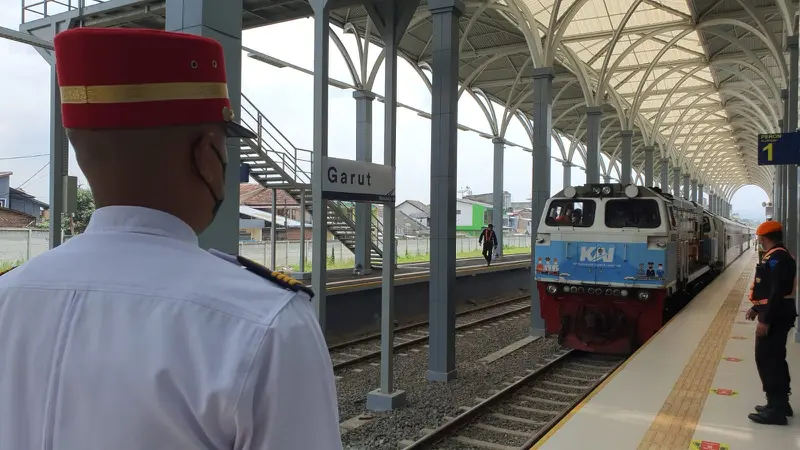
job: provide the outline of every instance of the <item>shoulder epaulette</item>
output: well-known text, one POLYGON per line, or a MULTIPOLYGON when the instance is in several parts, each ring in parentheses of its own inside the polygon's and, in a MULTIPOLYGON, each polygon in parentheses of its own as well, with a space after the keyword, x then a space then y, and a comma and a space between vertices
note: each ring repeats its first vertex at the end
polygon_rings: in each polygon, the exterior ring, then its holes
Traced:
POLYGON ((262 265, 241 256, 236 256, 227 254, 211 248, 208 252, 227 261, 245 268, 248 271, 260 277, 276 284, 284 288, 297 292, 304 292, 313 298, 315 294, 312 290, 300 281, 280 272, 273 271, 262 265))

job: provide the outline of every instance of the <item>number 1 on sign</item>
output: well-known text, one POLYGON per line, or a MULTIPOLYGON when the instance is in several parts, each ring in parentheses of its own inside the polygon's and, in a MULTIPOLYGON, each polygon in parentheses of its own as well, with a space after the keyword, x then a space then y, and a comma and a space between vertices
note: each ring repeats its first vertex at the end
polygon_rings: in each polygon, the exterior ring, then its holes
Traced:
POLYGON ((767 152, 767 161, 772 161, 773 159, 773 145, 771 142, 762 148, 762 152, 763 151, 767 152))

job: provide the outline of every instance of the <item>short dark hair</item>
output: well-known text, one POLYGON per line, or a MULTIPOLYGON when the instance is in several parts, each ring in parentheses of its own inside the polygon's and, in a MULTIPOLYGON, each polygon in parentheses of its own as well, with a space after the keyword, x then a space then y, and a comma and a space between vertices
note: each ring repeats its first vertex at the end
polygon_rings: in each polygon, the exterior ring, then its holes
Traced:
POLYGON ((778 244, 783 243, 783 235, 782 231, 778 230, 770 233, 767 233, 761 236, 763 237, 774 243, 778 244))

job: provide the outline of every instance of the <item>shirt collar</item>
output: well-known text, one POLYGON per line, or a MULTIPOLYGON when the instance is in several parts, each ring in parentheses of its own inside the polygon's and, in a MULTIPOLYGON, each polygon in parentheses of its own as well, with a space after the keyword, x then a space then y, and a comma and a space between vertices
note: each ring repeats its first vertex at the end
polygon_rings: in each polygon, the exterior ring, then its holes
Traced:
POLYGON ((134 206, 109 206, 95 210, 86 229, 86 233, 114 232, 148 234, 170 238, 194 245, 198 245, 198 239, 193 229, 179 218, 163 211, 134 206))

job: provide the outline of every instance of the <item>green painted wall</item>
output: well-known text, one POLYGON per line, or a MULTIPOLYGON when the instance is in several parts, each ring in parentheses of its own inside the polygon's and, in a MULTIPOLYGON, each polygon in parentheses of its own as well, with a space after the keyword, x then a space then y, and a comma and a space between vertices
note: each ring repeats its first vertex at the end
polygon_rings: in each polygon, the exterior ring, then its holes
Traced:
POLYGON ((476 236, 480 234, 481 231, 487 224, 484 219, 486 211, 491 209, 480 205, 471 204, 472 214, 472 221, 471 225, 464 225, 456 226, 456 231, 476 236))

